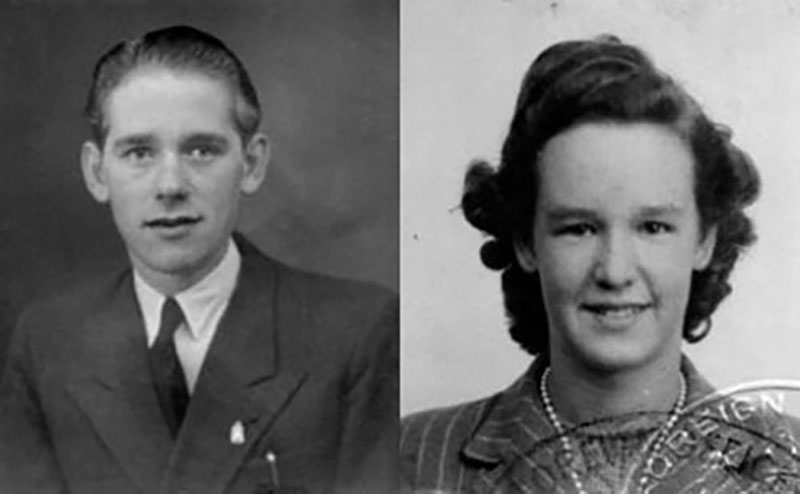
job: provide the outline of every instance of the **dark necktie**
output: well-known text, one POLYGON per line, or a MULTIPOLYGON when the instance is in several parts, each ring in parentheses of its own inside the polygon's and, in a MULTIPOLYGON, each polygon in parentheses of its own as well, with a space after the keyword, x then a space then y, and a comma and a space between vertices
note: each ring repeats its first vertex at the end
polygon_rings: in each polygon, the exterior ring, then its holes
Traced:
POLYGON ((174 334, 184 320, 184 316, 178 303, 172 298, 168 298, 162 308, 160 328, 156 339, 149 351, 149 366, 161 409, 173 437, 177 436, 189 401, 188 389, 182 367, 177 354, 174 339, 174 334))

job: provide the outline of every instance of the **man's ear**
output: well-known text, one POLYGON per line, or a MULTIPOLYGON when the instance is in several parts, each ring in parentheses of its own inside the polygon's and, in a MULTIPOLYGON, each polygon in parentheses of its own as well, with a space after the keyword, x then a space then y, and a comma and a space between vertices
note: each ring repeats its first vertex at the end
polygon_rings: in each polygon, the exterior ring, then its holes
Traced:
POLYGON ((86 187, 93 197, 100 203, 106 203, 109 199, 109 189, 103 174, 102 156, 102 152, 94 141, 87 141, 82 145, 80 157, 83 176, 86 187))
POLYGON ((257 191, 264 179, 270 158, 270 143, 266 135, 262 133, 256 133, 250 140, 245 147, 244 152, 244 162, 245 168, 241 183, 241 189, 244 193, 251 194, 257 191))
POLYGON ((717 226, 712 226, 707 231, 704 237, 696 248, 693 268, 697 271, 702 271, 708 266, 713 256, 717 238, 717 226))
POLYGON ((537 270, 538 264, 532 243, 532 239, 524 240, 520 239, 519 236, 515 235, 513 243, 514 247, 515 256, 519 264, 524 271, 530 274, 534 273, 537 270))

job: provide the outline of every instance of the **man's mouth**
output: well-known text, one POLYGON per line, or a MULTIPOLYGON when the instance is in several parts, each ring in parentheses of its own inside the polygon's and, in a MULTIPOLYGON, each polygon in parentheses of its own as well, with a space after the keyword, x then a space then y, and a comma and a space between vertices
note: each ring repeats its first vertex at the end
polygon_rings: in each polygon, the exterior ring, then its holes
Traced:
POLYGON ((184 216, 165 217, 161 217, 145 221, 143 226, 150 228, 176 228, 186 226, 193 225, 201 221, 201 216, 194 216, 182 215, 184 216))

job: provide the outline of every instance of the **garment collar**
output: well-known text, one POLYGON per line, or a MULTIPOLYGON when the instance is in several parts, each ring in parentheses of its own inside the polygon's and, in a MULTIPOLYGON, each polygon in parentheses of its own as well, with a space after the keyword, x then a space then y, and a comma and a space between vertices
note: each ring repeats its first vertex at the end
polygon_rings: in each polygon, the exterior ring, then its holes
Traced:
MULTIPOLYGON (((493 397, 482 420, 480 421, 462 450, 464 457, 470 460, 489 465, 509 462, 513 458, 523 455, 545 441, 553 441, 558 437, 557 432, 548 419, 538 389, 538 383, 542 373, 548 365, 547 359, 539 357, 535 359, 526 372, 509 387, 493 397)), ((698 372, 695 367, 687 357, 682 356, 681 369, 687 384, 687 403, 692 403, 713 392, 713 388, 698 372)))
MULTIPOLYGON (((210 319, 217 310, 228 302, 235 288, 241 267, 241 255, 235 243, 230 239, 225 254, 219 264, 201 280, 192 286, 174 296, 184 313, 187 322, 189 333, 194 339, 200 338, 210 327, 208 323, 210 319)), ((148 343, 152 343, 156 338, 159 326, 161 309, 166 297, 151 286, 142 277, 134 268, 134 288, 145 323, 148 339, 148 343)))

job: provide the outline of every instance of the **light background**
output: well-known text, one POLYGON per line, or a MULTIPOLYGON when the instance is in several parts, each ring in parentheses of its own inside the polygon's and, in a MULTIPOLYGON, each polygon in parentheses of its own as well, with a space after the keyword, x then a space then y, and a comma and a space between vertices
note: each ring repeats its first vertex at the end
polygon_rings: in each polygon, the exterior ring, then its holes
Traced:
POLYGON ((800 289, 800 0, 747 1, 639 0, 410 0, 401 4, 401 180, 402 413, 482 397, 506 387, 531 361, 507 336, 498 274, 483 268, 478 257, 482 236, 466 223, 458 207, 466 164, 478 156, 496 163, 522 76, 533 58, 555 41, 612 33, 645 49, 660 67, 684 84, 714 119, 733 128, 735 142, 751 155, 762 174, 762 197, 750 211, 760 239, 733 272, 734 291, 714 315, 712 333, 700 343, 685 348, 700 370, 718 387, 760 378, 800 378, 800 289))

